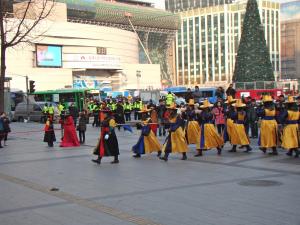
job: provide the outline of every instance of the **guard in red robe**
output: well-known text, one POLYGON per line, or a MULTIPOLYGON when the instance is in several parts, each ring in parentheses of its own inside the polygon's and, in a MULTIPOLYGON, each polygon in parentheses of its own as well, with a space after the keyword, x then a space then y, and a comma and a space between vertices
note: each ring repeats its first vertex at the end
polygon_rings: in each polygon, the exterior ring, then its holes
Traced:
POLYGON ((114 160, 110 163, 114 164, 118 164, 119 162, 119 157, 118 159, 119 153, 119 147, 117 137, 114 130, 117 125, 115 119, 111 116, 111 112, 106 110, 102 110, 103 114, 104 113, 105 117, 101 124, 101 129, 100 138, 97 145, 94 150, 94 155, 96 155, 99 157, 96 159, 92 159, 92 162, 99 164, 101 163, 101 159, 104 157, 108 157, 113 156, 114 160))
POLYGON ((64 135, 62 141, 60 145, 60 147, 79 147, 80 145, 77 135, 74 123, 74 121, 71 115, 67 115, 65 116, 64 125, 64 135))

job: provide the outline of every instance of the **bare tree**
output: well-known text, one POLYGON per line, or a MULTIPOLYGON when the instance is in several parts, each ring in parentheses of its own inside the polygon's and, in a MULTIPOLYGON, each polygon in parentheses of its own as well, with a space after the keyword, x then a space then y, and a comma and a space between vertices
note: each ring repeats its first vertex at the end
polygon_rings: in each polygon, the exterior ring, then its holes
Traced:
MULTIPOLYGON (((40 22, 46 19, 50 14, 55 4, 55 0, 29 0, 25 1, 7 0, 0 0, 0 26, 1 36, 0 40, 1 48, 1 54, 0 87, 0 112, 4 111, 4 85, 6 70, 6 57, 7 49, 16 46, 21 43, 27 43, 33 41, 33 37, 32 33, 40 22), (13 6, 14 2, 19 4, 14 7, 13 6)), ((36 32, 34 36, 37 36, 36 32)))

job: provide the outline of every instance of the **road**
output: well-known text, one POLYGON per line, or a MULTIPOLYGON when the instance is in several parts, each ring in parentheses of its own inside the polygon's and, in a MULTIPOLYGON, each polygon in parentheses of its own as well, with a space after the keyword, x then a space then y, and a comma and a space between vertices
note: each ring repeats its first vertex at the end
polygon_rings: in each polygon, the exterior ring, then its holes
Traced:
MULTIPOLYGON (((43 136, 43 125, 34 123, 13 123, 8 146, 0 150, 0 224, 7 225, 87 225, 92 224, 111 225, 126 224, 152 225, 156 224, 169 225, 300 225, 300 159, 296 159, 287 157, 284 150, 279 149, 280 156, 264 155, 257 147, 257 140, 252 140, 253 152, 247 154, 241 151, 235 154, 226 152, 231 147, 227 144, 221 157, 217 155, 215 150, 205 152, 202 158, 194 158, 195 147, 191 145, 187 161, 180 161, 180 155, 171 155, 167 163, 157 159, 155 154, 136 159, 132 158, 131 147, 137 141, 138 131, 134 130, 134 134, 127 132, 117 132, 120 146, 120 164, 116 165, 109 164, 112 159, 104 159, 101 165, 91 163, 93 148, 96 144, 99 133, 99 128, 88 127, 86 144, 78 148, 59 148, 57 142, 53 149, 49 148, 42 142, 43 136)), ((56 134, 58 140, 60 136, 59 130, 56 134)))

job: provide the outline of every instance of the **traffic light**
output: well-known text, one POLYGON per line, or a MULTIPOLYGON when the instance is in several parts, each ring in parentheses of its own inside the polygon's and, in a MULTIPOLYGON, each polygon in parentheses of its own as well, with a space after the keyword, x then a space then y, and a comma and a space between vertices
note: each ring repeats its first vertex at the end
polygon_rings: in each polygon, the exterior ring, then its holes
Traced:
POLYGON ((35 91, 35 81, 31 80, 29 82, 29 91, 30 93, 34 93, 35 91))

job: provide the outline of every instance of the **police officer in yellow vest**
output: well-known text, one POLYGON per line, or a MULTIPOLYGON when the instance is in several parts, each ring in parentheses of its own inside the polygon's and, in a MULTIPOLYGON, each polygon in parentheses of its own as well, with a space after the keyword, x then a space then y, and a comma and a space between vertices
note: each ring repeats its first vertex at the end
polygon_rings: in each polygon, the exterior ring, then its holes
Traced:
POLYGON ((48 115, 48 105, 46 102, 45 105, 44 105, 42 110, 43 116, 41 117, 41 121, 39 122, 44 123, 45 123, 47 119, 48 115))
POLYGON ((52 121, 54 117, 54 107, 51 103, 48 108, 48 114, 51 119, 52 117, 52 121))
POLYGON ((142 101, 138 98, 134 101, 133 105, 134 115, 134 120, 140 120, 141 114, 138 112, 142 110, 142 101))
POLYGON ((111 110, 114 114, 116 112, 117 106, 116 100, 112 100, 114 101, 111 103, 111 110))
POLYGON ((173 94, 169 91, 167 95, 166 96, 166 105, 168 106, 175 102, 175 98, 173 94))
POLYGON ((124 112, 126 121, 131 121, 131 115, 132 105, 127 99, 124 105, 123 104, 124 110, 124 112))
POLYGON ((64 106, 59 102, 58 106, 56 107, 58 107, 59 115, 61 115, 64 110, 64 106))

